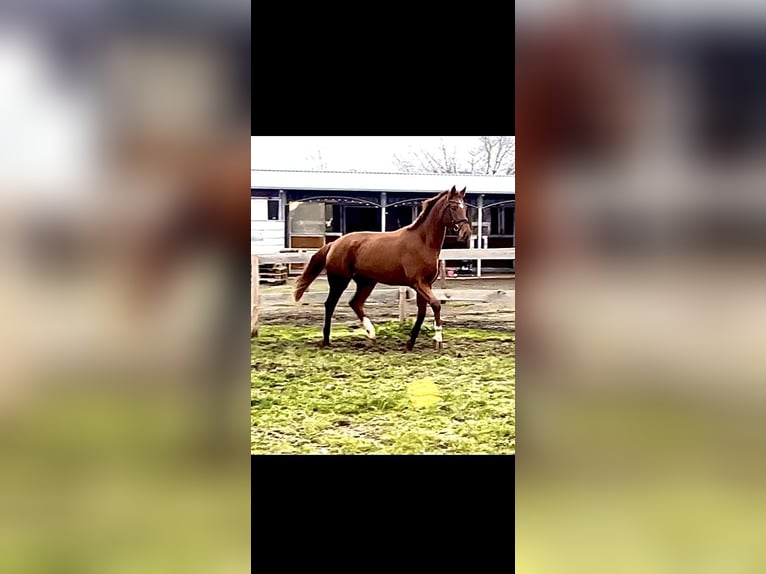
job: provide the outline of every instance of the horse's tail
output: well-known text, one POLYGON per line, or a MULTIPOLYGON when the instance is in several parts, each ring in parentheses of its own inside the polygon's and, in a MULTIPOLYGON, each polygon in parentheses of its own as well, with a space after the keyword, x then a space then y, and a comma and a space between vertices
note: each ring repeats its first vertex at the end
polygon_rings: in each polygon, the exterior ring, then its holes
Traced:
POLYGON ((303 294, 308 288, 311 283, 316 279, 324 268, 326 263, 326 258, 331 244, 326 244, 314 254, 300 276, 297 280, 293 292, 295 302, 300 301, 303 294))

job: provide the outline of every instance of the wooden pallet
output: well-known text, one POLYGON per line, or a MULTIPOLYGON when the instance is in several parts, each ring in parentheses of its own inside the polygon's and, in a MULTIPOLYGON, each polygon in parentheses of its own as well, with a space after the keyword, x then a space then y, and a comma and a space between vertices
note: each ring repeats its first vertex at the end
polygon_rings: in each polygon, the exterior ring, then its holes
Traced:
POLYGON ((288 267, 284 264, 263 264, 259 266, 259 283, 280 284, 286 284, 288 277, 288 267))

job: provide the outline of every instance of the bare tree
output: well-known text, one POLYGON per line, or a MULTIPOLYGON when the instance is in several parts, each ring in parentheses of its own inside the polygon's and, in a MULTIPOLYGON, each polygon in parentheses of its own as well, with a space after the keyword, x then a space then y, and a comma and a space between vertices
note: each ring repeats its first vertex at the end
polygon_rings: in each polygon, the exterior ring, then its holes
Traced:
POLYGON ((459 173, 459 169, 456 148, 449 150, 442 139, 439 146, 435 151, 425 150, 411 151, 406 157, 400 157, 394 154, 394 162, 398 169, 405 173, 427 172, 428 173, 459 173))
POLYGON ((323 159, 321 153, 321 149, 317 148, 316 153, 310 155, 306 157, 305 156, 305 160, 312 163, 312 170, 322 171, 327 169, 327 164, 323 159))
POLYGON ((478 164, 479 164, 481 171, 475 172, 495 175, 515 175, 515 137, 511 136, 480 136, 480 149, 476 152, 479 158, 478 164))
POLYGON ((402 157, 394 155, 394 163, 398 170, 404 173, 438 173, 471 174, 515 175, 515 136, 480 136, 475 146, 460 158, 455 148, 449 149, 442 140, 437 150, 423 150, 413 151, 402 157))

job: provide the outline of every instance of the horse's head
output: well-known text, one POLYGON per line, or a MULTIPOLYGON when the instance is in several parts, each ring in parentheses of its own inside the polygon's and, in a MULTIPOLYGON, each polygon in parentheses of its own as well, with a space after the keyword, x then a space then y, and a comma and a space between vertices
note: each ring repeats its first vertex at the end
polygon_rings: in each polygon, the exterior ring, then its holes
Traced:
POLYGON ((463 242, 468 241, 471 235, 471 226, 467 215, 466 206, 464 200, 466 188, 458 192, 454 185, 446 197, 447 205, 444 210, 443 221, 446 227, 458 232, 458 241, 463 242))

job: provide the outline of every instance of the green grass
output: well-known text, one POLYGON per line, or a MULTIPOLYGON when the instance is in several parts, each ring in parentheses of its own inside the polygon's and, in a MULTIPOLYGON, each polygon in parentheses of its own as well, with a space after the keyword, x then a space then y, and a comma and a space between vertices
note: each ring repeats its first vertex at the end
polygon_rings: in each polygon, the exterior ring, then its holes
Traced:
POLYGON ((436 351, 431 346, 431 329, 425 325, 412 353, 403 349, 411 325, 391 322, 376 325, 378 344, 372 347, 361 329, 335 325, 332 335, 332 347, 320 350, 321 328, 262 326, 259 338, 252 339, 251 396, 251 453, 450 453, 511 454, 515 448, 515 349, 513 333, 444 328, 444 350, 436 351), (438 395, 429 406, 418 406, 414 391, 416 387, 432 385, 438 389, 438 395))

